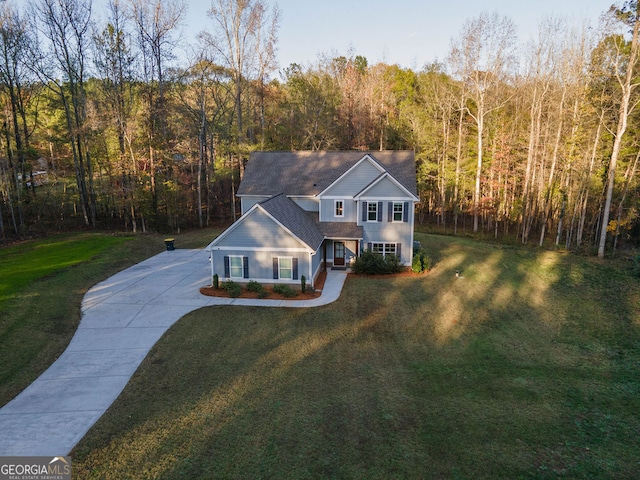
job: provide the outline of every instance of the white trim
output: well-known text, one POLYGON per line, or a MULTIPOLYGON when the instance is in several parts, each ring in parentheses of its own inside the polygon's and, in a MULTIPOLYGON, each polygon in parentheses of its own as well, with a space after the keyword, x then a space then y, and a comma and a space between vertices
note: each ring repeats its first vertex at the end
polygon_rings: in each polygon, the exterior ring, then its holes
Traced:
POLYGON ((335 180, 331 183, 322 191, 316 196, 323 197, 325 192, 332 188, 336 184, 348 175, 362 163, 367 160, 377 169, 382 173, 387 170, 376 161, 367 153, 350 168, 335 180))
POLYGON ((393 252, 387 252, 390 254, 396 255, 397 249, 397 244, 401 242, 395 242, 375 241, 372 241, 367 243, 371 243, 372 249, 371 251, 374 253, 382 253, 383 257, 387 254, 386 249, 386 245, 393 245, 394 247, 393 252), (375 244, 382 245, 382 252, 374 252, 374 245, 377 245, 375 244))
MULTIPOLYGON (((300 251, 311 253, 315 252, 312 247, 308 245, 275 218, 266 210, 260 204, 256 203, 245 213, 205 248, 206 251, 213 251, 213 248, 219 244, 221 240, 234 230, 250 215, 257 209, 258 209, 274 222, 275 224, 279 226, 292 237, 297 240, 301 244, 306 246, 309 248, 302 248, 300 251)), ((280 250, 276 247, 270 247, 266 250, 280 250)), ((225 250, 230 250, 235 247, 224 247, 225 250)), ((251 250, 257 247, 248 247, 244 250, 251 250)), ((289 249, 279 249, 286 251, 289 249)), ((292 252, 297 250, 288 250, 292 252)))
POLYGON ((317 251, 310 251, 304 248, 289 248, 273 246, 274 247, 236 247, 216 246, 208 250, 213 252, 228 251, 236 251, 259 252, 297 252, 308 253, 313 256, 317 251))
POLYGON ((229 278, 234 279, 239 279, 244 278, 244 259, 243 261, 244 256, 240 255, 228 255, 229 261, 229 278), (232 275, 232 269, 231 260, 234 258, 239 258, 241 259, 240 266, 240 276, 236 276, 232 275))
POLYGON ((329 237, 325 236, 325 240, 338 241, 354 241, 363 240, 363 237, 347 237, 343 236, 333 237, 329 237))
MULTIPOLYGON (((404 219, 404 208, 405 202, 403 201, 389 201, 392 205, 392 218, 391 223, 405 223, 403 219, 404 219), (395 217, 395 212, 396 214, 395 207, 397 203, 401 206, 400 215, 400 220, 396 220, 395 217)), ((408 211, 407 213, 407 219, 408 217, 408 211)))
MULTIPOLYGON (((365 199, 367 197, 364 197, 365 193, 379 183, 384 179, 387 178, 394 183, 396 187, 405 192, 409 198, 411 198, 415 202, 420 200, 408 190, 387 171, 375 179, 354 196, 354 199, 357 200, 365 199)), ((377 196, 374 198, 380 198, 382 197, 377 196)), ((396 197, 388 197, 391 198, 398 198, 396 197)))
POLYGON ((244 220, 247 217, 257 208, 258 208, 258 204, 256 203, 246 212, 238 219, 210 243, 206 248, 204 249, 208 251, 212 251, 214 246, 216 246, 223 239, 240 226, 240 225, 244 220))
POLYGON ((367 216, 365 222, 366 223, 371 223, 378 222, 378 215, 383 215, 384 212, 379 212, 378 209, 378 201, 369 201, 371 202, 367 202, 367 216), (375 214, 375 219, 373 220, 370 219, 370 213, 372 213, 369 209, 370 205, 374 205, 375 206, 375 210, 376 216, 375 214))
POLYGON ((367 197, 365 196, 361 196, 358 201, 375 201, 373 200, 381 201, 402 202, 417 203, 411 199, 407 197, 395 197, 373 196, 367 197))
POLYGON ((294 280, 298 280, 293 278, 293 258, 295 257, 287 256, 279 256, 277 257, 278 261, 278 279, 293 281, 294 280), (281 262, 282 259, 287 259, 290 261, 290 265, 289 269, 291 273, 291 277, 282 277, 281 273, 282 269, 281 262))

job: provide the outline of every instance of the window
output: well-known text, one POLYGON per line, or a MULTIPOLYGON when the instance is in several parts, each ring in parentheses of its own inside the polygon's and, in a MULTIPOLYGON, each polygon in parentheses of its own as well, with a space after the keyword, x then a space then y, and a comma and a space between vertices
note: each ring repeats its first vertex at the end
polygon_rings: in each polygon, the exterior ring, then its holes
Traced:
POLYGON ((342 200, 336 200, 335 203, 335 208, 334 213, 335 217, 344 217, 344 205, 342 200))
POLYGON ((403 221, 404 213, 404 203, 402 202, 393 202, 393 222, 401 222, 403 221))
POLYGON ((368 202, 367 205, 367 220, 370 221, 376 221, 378 220, 377 203, 375 202, 368 202))
POLYGON ((395 255, 397 251, 396 248, 396 243, 385 243, 382 242, 378 243, 371 243, 371 252, 380 254, 384 256, 390 254, 395 255))
POLYGON ((249 278, 249 261, 248 257, 244 256, 232 255, 234 256, 224 256, 224 274, 225 278, 249 278))
POLYGON ((243 278, 243 256, 229 256, 229 268, 230 278, 243 278))
POLYGON ((278 259, 279 279, 293 279, 293 272, 292 257, 279 257, 278 259))
POLYGON ((273 257, 273 279, 298 280, 298 258, 294 257, 273 257))

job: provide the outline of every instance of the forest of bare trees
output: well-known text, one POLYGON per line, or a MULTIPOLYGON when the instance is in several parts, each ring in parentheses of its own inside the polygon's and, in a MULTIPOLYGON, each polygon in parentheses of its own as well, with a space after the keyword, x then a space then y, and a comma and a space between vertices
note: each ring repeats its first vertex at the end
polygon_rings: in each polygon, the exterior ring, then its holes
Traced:
POLYGON ((182 0, 109 0, 107 11, 95 11, 91 0, 35 0, 23 9, 7 0, 0 2, 0 92, 4 115, 0 140, 0 240, 83 227, 139 232, 152 230, 171 233, 183 228, 229 223, 238 216, 233 198, 251 150, 415 149, 420 199, 416 219, 444 231, 483 235, 604 255, 620 248, 636 248, 640 242, 638 162, 640 155, 639 69, 638 62, 640 11, 637 1, 621 3, 604 12, 600 26, 572 23, 560 18, 541 18, 535 39, 519 42, 513 21, 494 12, 468 19, 452 37, 449 54, 443 62, 426 65, 418 71, 384 63, 372 64, 357 52, 321 56, 314 65, 276 65, 279 9, 265 0, 212 0, 208 13, 209 27, 189 46, 181 37, 186 5, 182 0))

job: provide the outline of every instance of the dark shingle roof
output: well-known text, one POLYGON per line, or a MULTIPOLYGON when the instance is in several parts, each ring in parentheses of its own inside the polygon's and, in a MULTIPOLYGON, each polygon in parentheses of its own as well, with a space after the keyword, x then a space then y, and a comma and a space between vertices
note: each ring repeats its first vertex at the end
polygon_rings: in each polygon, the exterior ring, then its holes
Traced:
POLYGON ((355 164, 368 154, 381 165, 412 194, 417 195, 416 186, 415 158, 413 151, 405 150, 401 151, 339 151, 255 152, 251 153, 242 181, 238 189, 237 195, 276 195, 280 193, 287 195, 316 195, 324 190, 355 164))
POLYGON ((318 226, 325 237, 333 239, 363 239, 363 230, 362 226, 358 226, 354 223, 348 222, 320 222, 318 226))
POLYGON ((263 208, 274 218, 289 230, 312 249, 317 250, 323 241, 325 237, 318 227, 317 222, 307 214, 307 212, 283 194, 278 194, 258 204, 263 208))

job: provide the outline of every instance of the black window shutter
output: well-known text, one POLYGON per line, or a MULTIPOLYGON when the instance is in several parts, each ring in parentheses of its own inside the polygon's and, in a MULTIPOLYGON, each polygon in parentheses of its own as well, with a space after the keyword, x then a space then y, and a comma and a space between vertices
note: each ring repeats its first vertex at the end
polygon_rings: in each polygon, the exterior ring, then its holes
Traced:
POLYGON ((279 277, 279 270, 278 259, 277 257, 273 257, 273 279, 278 279, 279 277))
POLYGON ((401 259, 401 243, 397 243, 396 246, 396 255, 398 259, 401 259))
POLYGON ((383 203, 384 202, 380 201, 377 206, 377 220, 378 222, 382 222, 382 215, 383 203))
POLYGON ((298 258, 292 258, 292 267, 293 273, 292 271, 293 279, 296 280, 298 279, 298 258))
POLYGON ((403 215, 403 222, 408 222, 409 204, 409 202, 404 202, 403 215))
POLYGON ((371 252, 372 250, 372 242, 368 242, 367 245, 367 250, 371 252))
POLYGON ((225 278, 229 278, 230 276, 230 263, 229 256, 224 256, 224 274, 225 278))
POLYGON ((367 202, 362 202, 362 220, 363 222, 367 221, 367 202))
POLYGON ((394 206, 393 202, 388 202, 388 222, 392 222, 393 220, 394 206))
POLYGON ((245 256, 243 258, 243 277, 245 278, 249 278, 249 265, 248 258, 249 257, 245 256))

